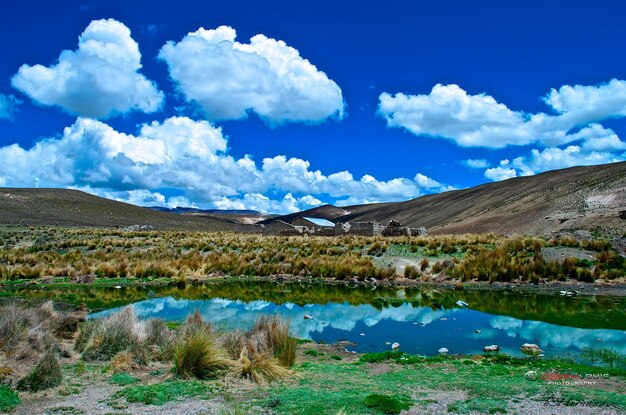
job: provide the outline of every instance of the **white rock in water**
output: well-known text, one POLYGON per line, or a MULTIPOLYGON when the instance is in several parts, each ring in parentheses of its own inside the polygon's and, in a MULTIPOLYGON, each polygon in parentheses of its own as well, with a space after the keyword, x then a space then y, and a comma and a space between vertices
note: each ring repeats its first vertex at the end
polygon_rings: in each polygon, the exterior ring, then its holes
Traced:
POLYGON ((468 303, 465 302, 461 300, 459 300, 455 303, 460 307, 464 307, 462 308, 468 307, 468 303))
POLYGON ((488 345, 490 346, 486 346, 483 348, 483 352, 498 352, 500 349, 498 345, 488 345))
POLYGON ((446 354, 450 351, 446 348, 440 348, 439 350, 438 348, 438 353, 442 354, 446 354))
POLYGON ((400 346, 400 344, 396 342, 394 342, 391 346, 392 349, 394 350, 399 348, 400 346))
POLYGON ((312 319, 313 317, 307 314, 306 313, 303 317, 305 320, 312 319))
POLYGON ((482 333, 481 330, 476 329, 474 332, 474 333, 478 334, 482 333))
POLYGON ((117 285, 113 288, 117 289, 121 289, 122 287, 119 285, 117 285))
POLYGON ((543 353, 543 351, 539 346, 535 344, 525 343, 520 348, 521 352, 527 355, 535 356, 539 355, 543 353))
POLYGON ((365 333, 360 333, 360 336, 365 336, 365 333))
POLYGON ((386 345, 391 345, 391 342, 387 342, 389 341, 385 342, 386 345))

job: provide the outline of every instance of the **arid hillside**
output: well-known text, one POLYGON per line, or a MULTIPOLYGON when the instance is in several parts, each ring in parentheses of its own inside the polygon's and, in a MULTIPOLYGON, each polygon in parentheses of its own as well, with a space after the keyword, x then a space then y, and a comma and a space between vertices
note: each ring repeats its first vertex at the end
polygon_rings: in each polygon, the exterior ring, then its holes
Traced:
POLYGON ((232 224, 215 218, 183 215, 158 211, 91 195, 77 190, 51 189, 24 189, 0 188, 0 224, 31 226, 50 226, 121 227, 133 225, 148 225, 158 229, 179 229, 204 231, 219 230, 232 230, 232 224))
MULTIPOLYGON (((425 196, 403 202, 383 203, 336 208, 329 205, 299 213, 303 216, 320 217, 336 222, 375 220, 382 223, 395 219, 408 226, 415 227, 425 226, 431 233, 443 234, 476 233, 485 232, 531 234, 551 234, 562 230, 597 229, 620 236, 626 232, 626 162, 612 164, 556 170, 528 177, 520 177, 466 189, 425 196)), ((297 213, 285 217, 273 218, 282 220, 298 217, 297 213)))

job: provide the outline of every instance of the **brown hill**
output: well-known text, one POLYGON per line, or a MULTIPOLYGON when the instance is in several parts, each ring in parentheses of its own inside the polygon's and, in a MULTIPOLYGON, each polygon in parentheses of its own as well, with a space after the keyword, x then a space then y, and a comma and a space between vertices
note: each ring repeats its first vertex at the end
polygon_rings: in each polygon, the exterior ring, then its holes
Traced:
MULTIPOLYGON (((315 216, 338 222, 375 220, 382 223, 395 219, 408 226, 415 227, 425 226, 431 233, 480 233, 484 232, 534 234, 549 234, 563 230, 589 229, 600 229, 621 237, 626 231, 626 162, 603 165, 571 168, 547 172, 533 176, 522 177, 486 184, 471 188, 424 196, 409 201, 351 206, 343 208, 348 214, 337 216, 331 205, 319 208, 334 214, 315 216)), ((311 216, 311 210, 278 218, 284 220, 299 216, 311 216)))
POLYGON ((31 226, 67 226, 106 227, 138 225, 149 225, 157 229, 177 229, 206 231, 223 230, 232 230, 232 223, 227 223, 217 218, 189 216, 157 211, 95 196, 81 191, 61 189, 28 189, 0 188, 0 224, 31 226))

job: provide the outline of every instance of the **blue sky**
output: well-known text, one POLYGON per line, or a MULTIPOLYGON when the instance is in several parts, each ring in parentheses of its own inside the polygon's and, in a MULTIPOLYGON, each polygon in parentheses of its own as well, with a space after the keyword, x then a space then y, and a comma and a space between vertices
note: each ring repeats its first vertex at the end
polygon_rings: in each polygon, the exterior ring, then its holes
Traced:
POLYGON ((253 209, 282 213, 330 203, 342 205, 408 199, 426 194, 565 167, 626 160, 626 143, 619 138, 626 134, 626 71, 624 5, 618 1, 573 2, 495 1, 319 1, 89 2, 83 1, 27 2, 5 6, 0 18, 0 44, 3 51, 0 78, 0 187, 68 187, 138 204, 253 209))

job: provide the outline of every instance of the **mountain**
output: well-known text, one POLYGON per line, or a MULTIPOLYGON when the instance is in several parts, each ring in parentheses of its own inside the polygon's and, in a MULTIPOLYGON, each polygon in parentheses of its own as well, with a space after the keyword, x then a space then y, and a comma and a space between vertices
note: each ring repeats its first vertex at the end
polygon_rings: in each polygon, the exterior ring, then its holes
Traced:
POLYGON ((555 170, 532 176, 514 178, 470 188, 425 196, 402 202, 393 202, 341 207, 326 205, 300 212, 282 216, 264 215, 254 211, 226 211, 185 208, 165 212, 101 198, 76 190, 52 189, 24 189, 0 188, 0 224, 18 225, 103 226, 151 225, 156 229, 233 230, 233 223, 268 223, 279 219, 288 222, 301 216, 329 219, 333 222, 366 221, 375 220, 383 224, 393 219, 412 227, 426 227, 431 234, 480 233, 484 232, 530 234, 550 234, 565 230, 601 230, 620 237, 626 233, 626 162, 555 170))
POLYGON ((185 215, 186 214, 208 214, 241 215, 255 216, 264 215, 259 212, 254 210, 223 209, 203 209, 187 207, 182 207, 170 208, 158 206, 152 206, 147 208, 158 211, 173 213, 185 215))
POLYGON ((154 210, 95 196, 81 191, 61 189, 52 189, 0 188, 0 224, 31 226, 47 226, 51 225, 66 226, 105 227, 140 225, 149 225, 157 229, 177 229, 205 231, 232 230, 232 224, 218 218, 189 216, 154 210))
POLYGON ((335 222, 364 221, 375 220, 384 224, 393 219, 412 227, 425 226, 431 234, 481 233, 485 232, 531 234, 549 234, 564 230, 586 229, 591 230, 599 228, 619 236, 626 234, 626 162, 603 165, 579 167, 551 171, 532 176, 514 178, 465 189, 424 196, 403 202, 379 203, 338 208, 329 205, 289 215, 276 217, 265 221, 280 220, 288 221, 299 216, 321 217, 335 222))

